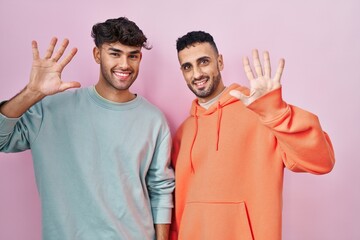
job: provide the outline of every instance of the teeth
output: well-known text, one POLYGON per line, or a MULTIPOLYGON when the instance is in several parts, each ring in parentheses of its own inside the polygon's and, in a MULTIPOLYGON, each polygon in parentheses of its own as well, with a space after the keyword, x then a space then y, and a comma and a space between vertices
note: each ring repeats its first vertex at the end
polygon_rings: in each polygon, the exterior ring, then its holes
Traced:
POLYGON ((129 76, 129 73, 118 72, 114 72, 114 74, 120 77, 124 77, 129 76))
POLYGON ((207 80, 202 80, 200 81, 194 82, 195 85, 199 87, 205 85, 205 84, 207 80))

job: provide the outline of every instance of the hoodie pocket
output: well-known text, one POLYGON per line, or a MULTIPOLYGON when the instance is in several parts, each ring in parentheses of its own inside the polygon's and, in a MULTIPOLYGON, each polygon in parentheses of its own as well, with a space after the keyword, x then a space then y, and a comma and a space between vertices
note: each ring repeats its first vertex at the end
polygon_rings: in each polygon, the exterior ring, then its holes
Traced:
POLYGON ((218 240, 222 239, 231 240, 253 240, 253 237, 245 204, 244 202, 188 202, 185 207, 179 230, 179 240, 218 240))

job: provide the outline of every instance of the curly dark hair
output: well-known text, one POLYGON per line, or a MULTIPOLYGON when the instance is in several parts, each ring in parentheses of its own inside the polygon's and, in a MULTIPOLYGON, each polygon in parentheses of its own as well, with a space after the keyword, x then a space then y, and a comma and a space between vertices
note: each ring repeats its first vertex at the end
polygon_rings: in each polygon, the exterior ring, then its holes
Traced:
POLYGON ((196 43, 209 43, 214 49, 217 54, 218 52, 218 50, 213 38, 209 33, 202 31, 191 31, 193 32, 189 32, 185 35, 177 39, 176 44, 177 51, 178 53, 185 48, 196 43))
POLYGON ((132 21, 131 21, 125 17, 121 17, 116 19, 109 19, 104 22, 95 24, 92 29, 91 35, 94 40, 96 46, 99 47, 104 43, 110 43, 119 42, 122 44, 130 46, 143 47, 148 50, 152 48, 147 44, 147 37, 143 33, 141 29, 132 21))

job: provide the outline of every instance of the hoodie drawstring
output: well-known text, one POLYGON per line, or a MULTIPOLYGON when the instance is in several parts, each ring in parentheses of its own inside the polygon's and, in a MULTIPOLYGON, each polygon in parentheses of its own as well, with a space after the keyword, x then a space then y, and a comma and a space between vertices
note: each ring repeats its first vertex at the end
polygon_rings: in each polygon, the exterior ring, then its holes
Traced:
POLYGON ((191 172, 194 173, 195 171, 193 163, 193 148, 197 137, 198 129, 198 118, 197 113, 198 109, 196 106, 195 109, 194 117, 195 123, 195 130, 193 139, 191 144, 190 153, 190 158, 191 172))
MULTIPOLYGON (((194 173, 195 171, 193 160, 193 149, 197 138, 198 130, 198 108, 196 105, 194 113, 195 129, 193 138, 190 149, 190 160, 191 172, 194 173)), ((217 152, 219 148, 220 132, 221 127, 222 113, 223 111, 220 102, 218 102, 217 105, 217 116, 216 135, 216 150, 217 152)))
POLYGON ((222 108, 220 104, 220 102, 218 102, 217 107, 218 118, 217 119, 217 132, 216 147, 216 151, 218 151, 219 147, 220 130, 221 126, 222 114, 222 108))

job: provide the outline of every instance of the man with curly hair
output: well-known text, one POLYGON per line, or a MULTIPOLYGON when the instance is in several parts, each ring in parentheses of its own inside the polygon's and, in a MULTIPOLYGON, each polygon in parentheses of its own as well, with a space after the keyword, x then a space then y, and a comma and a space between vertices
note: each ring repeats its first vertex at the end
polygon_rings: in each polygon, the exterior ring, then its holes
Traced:
POLYGON ((143 97, 133 93, 129 89, 138 76, 140 63, 142 58, 142 48, 149 49, 146 37, 136 24, 126 18, 122 17, 95 24, 92 29, 92 36, 96 45, 93 51, 94 58, 100 67, 99 79, 95 86, 80 88, 80 82, 63 82, 60 74, 76 53, 76 47, 61 60, 69 42, 66 38, 55 52, 57 39, 53 37, 43 59, 40 56, 36 40, 32 42, 33 62, 29 82, 21 92, 11 99, 2 103, 0 107, 0 151, 5 152, 17 152, 31 149, 33 158, 36 181, 41 201, 43 239, 60 240, 84 240, 117 239, 142 240, 167 239, 173 206, 172 195, 174 187, 174 174, 170 164, 171 136, 167 122, 163 114, 143 97), (71 88, 79 88, 72 91, 64 91, 71 88))

